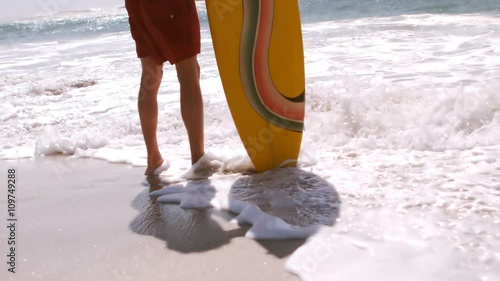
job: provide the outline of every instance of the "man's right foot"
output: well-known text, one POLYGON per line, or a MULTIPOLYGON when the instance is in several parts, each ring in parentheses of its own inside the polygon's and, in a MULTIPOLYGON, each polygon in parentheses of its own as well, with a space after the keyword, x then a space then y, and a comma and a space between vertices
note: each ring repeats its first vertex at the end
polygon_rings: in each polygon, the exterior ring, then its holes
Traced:
POLYGON ((160 158, 160 159, 151 164, 148 164, 148 166, 144 174, 147 176, 152 175, 158 175, 164 171, 168 170, 168 169, 170 166, 169 162, 160 158))

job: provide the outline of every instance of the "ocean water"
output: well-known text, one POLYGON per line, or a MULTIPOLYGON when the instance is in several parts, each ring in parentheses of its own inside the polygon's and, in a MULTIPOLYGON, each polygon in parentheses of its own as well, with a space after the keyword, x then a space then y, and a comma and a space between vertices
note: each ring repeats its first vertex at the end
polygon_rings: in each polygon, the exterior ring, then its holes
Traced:
MULTIPOLYGON (((210 205, 237 212, 256 227, 247 236, 251 238, 310 237, 288 260, 286 270, 297 274, 304 280, 419 280, 500 281, 500 48, 500 0, 389 1, 363 0, 299 1, 302 14, 306 69, 307 113, 299 171, 280 172, 269 178, 226 178, 213 181, 210 198, 218 199, 209 204, 206 198, 191 206, 210 205), (273 220, 265 214, 271 214, 284 220, 259 227, 258 218, 273 220), (251 205, 220 201, 231 193, 251 205), (302 221, 286 217, 286 210, 297 211, 302 221), (282 184, 300 178, 298 186, 282 184), (256 186, 253 193, 240 186, 256 186)), ((136 108, 140 66, 130 34, 125 9, 91 10, 0 22, 0 132, 0 159, 17 159, 62 154, 72 157, 87 157, 136 166, 145 165, 145 151, 136 108)), ((201 82, 205 103, 206 148, 222 159, 229 170, 246 167, 248 160, 231 119, 216 66, 203 2, 197 2, 202 26, 201 82)), ((159 98, 160 113, 159 140, 164 156, 172 162, 172 172, 189 168, 189 153, 186 134, 180 117, 178 86, 174 69, 167 65, 159 98)), ((165 201, 182 202, 192 197, 166 194, 165 201)), ((54 176, 61 172, 61 167, 54 167, 54 176)), ((194 187, 192 194, 205 193, 194 187)))

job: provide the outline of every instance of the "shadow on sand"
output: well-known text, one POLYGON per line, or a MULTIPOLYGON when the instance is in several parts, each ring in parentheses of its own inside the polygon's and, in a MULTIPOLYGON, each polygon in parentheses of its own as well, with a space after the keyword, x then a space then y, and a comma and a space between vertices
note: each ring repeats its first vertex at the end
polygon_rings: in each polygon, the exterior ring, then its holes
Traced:
MULTIPOLYGON (((340 213, 340 200, 334 186, 315 174, 296 168, 283 168, 260 174, 245 175, 213 176, 210 180, 190 181, 183 184, 165 186, 159 177, 151 177, 147 179, 150 189, 139 193, 131 205, 140 212, 130 225, 131 230, 139 234, 153 236, 166 242, 166 248, 183 253, 203 252, 216 249, 230 243, 233 238, 245 236, 251 225, 247 224, 234 224, 229 222, 236 216, 232 212, 211 207, 211 202, 217 202, 222 193, 228 203, 228 210, 233 210, 236 204, 248 206, 255 205, 267 214, 278 218, 291 225, 305 228, 317 225, 333 226, 340 213), (151 192, 160 190, 168 192, 169 202, 178 202, 174 204, 157 202, 164 201, 162 195, 158 198, 150 196, 151 192)), ((306 241, 303 237, 299 239, 269 240, 256 240, 260 245, 266 249, 268 253, 282 259, 290 255, 306 241)))

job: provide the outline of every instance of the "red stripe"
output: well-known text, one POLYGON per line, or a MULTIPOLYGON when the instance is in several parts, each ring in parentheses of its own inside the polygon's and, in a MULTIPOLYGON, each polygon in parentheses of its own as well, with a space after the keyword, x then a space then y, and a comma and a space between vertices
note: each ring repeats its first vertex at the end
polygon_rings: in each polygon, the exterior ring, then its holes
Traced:
POLYGON ((268 55, 272 32, 272 26, 274 14, 274 0, 260 0, 261 6, 260 17, 254 53, 254 76, 259 96, 264 105, 275 114, 280 116, 286 119, 293 120, 303 121, 304 117, 304 108, 303 104, 290 101, 282 96, 275 87, 270 73, 268 55))

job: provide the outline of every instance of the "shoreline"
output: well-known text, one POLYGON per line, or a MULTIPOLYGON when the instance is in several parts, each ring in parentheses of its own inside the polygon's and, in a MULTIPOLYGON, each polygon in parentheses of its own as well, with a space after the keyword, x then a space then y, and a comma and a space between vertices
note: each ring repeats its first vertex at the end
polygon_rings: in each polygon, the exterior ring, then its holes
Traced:
MULTIPOLYGON (((253 240, 243 237, 249 226, 228 223, 234 215, 215 209, 182 209, 176 204, 159 204, 149 197, 149 190, 141 184, 143 168, 92 159, 77 159, 57 156, 20 160, 0 161, 0 166, 3 171, 14 168, 18 179, 16 187, 16 214, 18 221, 16 232, 16 273, 7 275, 7 280, 145 280, 286 280, 300 280, 295 276, 283 270, 287 257, 303 244, 304 240, 262 241, 253 240)), ((7 264, 2 261, 0 271, 7 272, 7 264)), ((1 204, 6 210, 6 192, 1 204)), ((1 232, 4 238, 8 229, 3 228, 1 232)), ((2 248, 8 247, 4 241, 2 248)), ((7 218, 1 217, 5 224, 7 218)))

